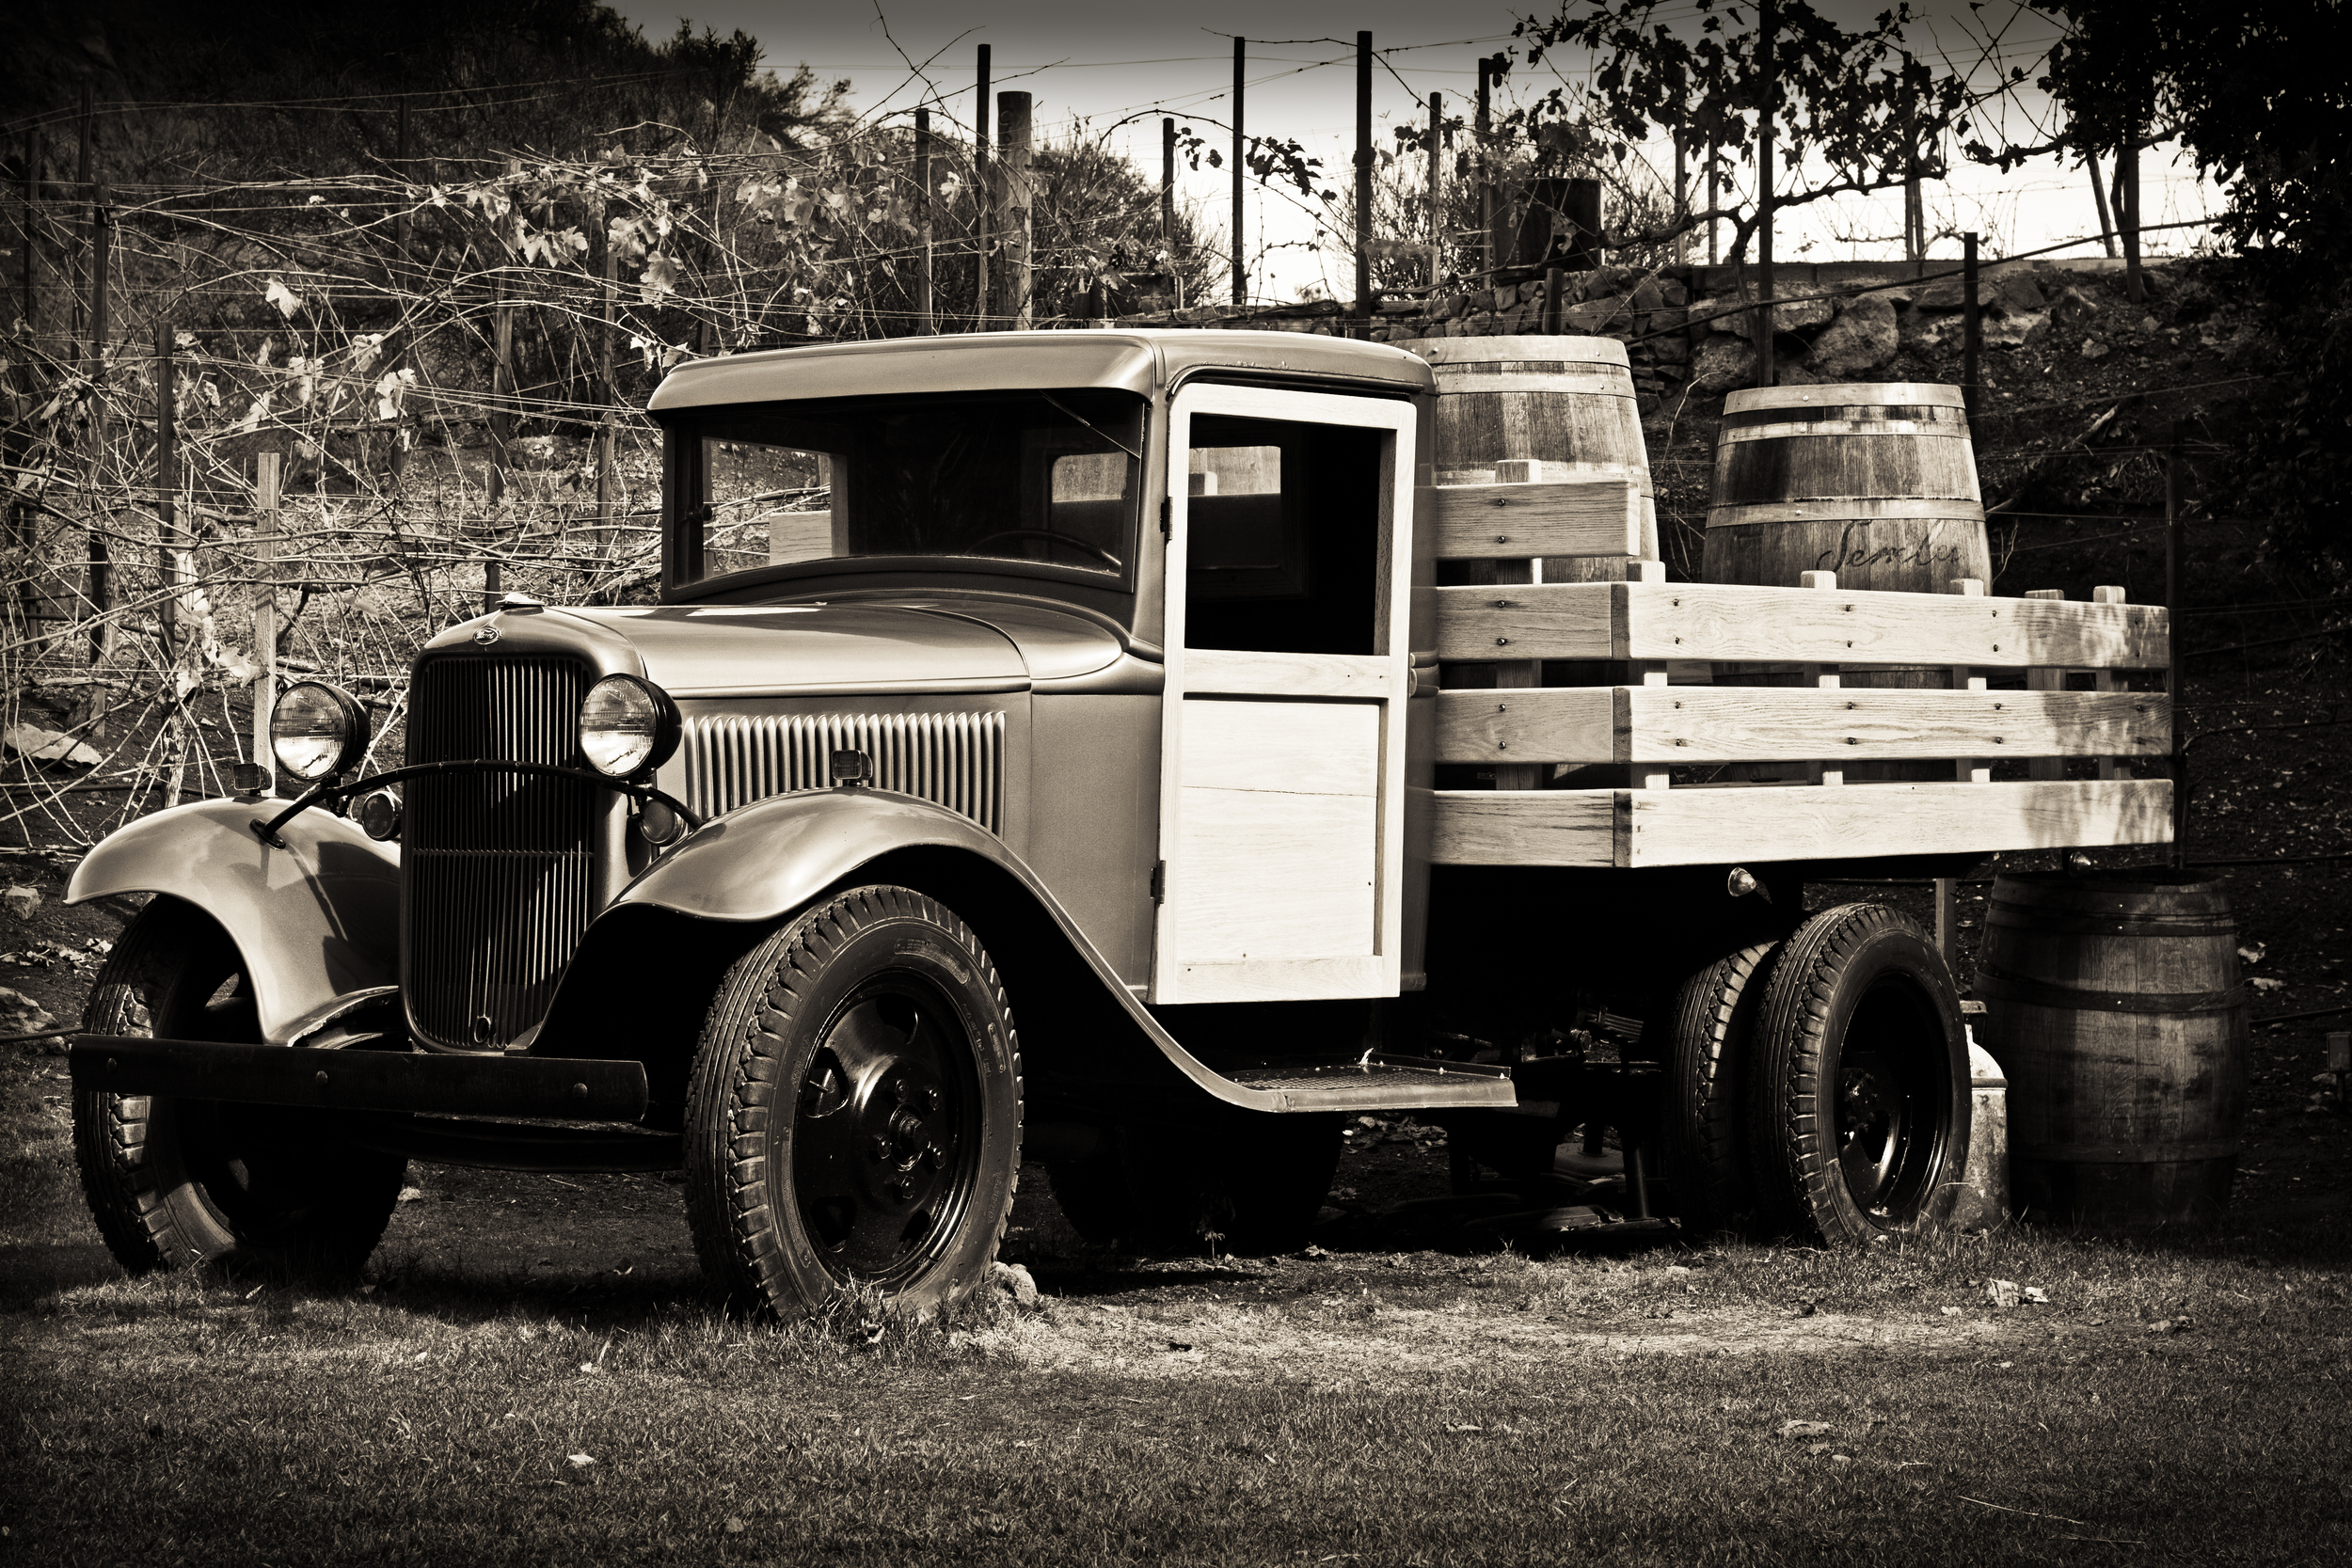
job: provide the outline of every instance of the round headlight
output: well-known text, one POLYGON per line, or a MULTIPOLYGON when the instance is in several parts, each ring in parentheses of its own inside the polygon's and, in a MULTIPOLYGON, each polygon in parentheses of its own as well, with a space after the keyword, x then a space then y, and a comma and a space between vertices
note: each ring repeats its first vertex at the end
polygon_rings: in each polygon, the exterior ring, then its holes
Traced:
POLYGON ((674 703, 658 688, 633 675, 617 674, 605 677, 589 689, 579 715, 580 748, 591 767, 610 777, 626 779, 660 765, 675 752, 680 736, 679 716, 674 703))
POLYGON ((333 686, 307 681, 291 686, 278 699, 271 718, 272 749, 280 768, 298 779, 314 782, 355 766, 365 752, 372 731, 367 711, 353 698, 333 686))

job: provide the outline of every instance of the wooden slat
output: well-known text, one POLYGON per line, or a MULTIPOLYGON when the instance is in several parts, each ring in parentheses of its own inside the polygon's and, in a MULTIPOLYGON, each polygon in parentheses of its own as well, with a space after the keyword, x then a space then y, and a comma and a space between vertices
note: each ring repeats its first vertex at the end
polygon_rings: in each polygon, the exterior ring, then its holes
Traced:
POLYGON ((1454 661, 1498 658, 1704 658, 1730 662, 1966 665, 1975 667, 2162 668, 2169 659, 2169 618, 2160 607, 1973 596, 1704 584, 1576 583, 1530 585, 1510 592, 1447 587, 1436 590, 1438 657, 1454 661))
POLYGON ((1341 957, 1227 962, 1183 962, 1176 965, 1184 1002, 1193 1003, 1342 999, 1396 994, 1396 982, 1381 958, 1341 957))
POLYGON ((1290 698, 1377 698, 1394 695, 1401 685, 1401 661, 1386 656, 1355 656, 1187 649, 1184 654, 1183 679, 1185 694, 1267 695, 1290 698))
POLYGON ((1442 763, 1628 762, 1679 764, 2005 757, 2158 756, 2169 751, 2170 701, 2159 693, 1841 689, 1725 687, 1553 688, 1516 692, 1473 690, 1441 692, 1438 705, 1437 760, 1442 763))
POLYGON ((1830 788, 1804 785, 1502 793, 1438 791, 1431 798, 1432 863, 1486 865, 1642 866, 1786 861, 2169 843, 2171 832, 2171 782, 2165 779, 2005 784, 1867 784, 1830 788))
POLYGON ((1441 559, 1473 560, 1569 557, 1639 557, 1642 553, 1641 499, 1638 482, 1629 479, 1597 479, 1537 483, 1451 485, 1426 488, 1418 515, 1434 519, 1436 555, 1441 559))

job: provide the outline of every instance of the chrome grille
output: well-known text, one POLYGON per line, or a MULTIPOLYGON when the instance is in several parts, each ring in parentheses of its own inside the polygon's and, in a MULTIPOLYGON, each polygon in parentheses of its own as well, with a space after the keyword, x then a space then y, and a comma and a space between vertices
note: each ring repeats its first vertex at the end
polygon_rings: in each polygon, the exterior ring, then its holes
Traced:
POLYGON ((769 796, 830 785, 830 754, 836 750, 863 750, 872 759, 874 787, 917 796, 966 816, 992 832, 1002 832, 1004 713, 1000 712, 888 715, 839 714, 698 718, 688 721, 682 751, 687 771, 687 802, 699 814, 710 817, 769 796))
MULTIPOLYGON (((486 771, 416 778, 404 789, 404 942, 406 992, 412 1022, 432 1043, 450 1047, 503 1046, 539 1020, 594 911, 594 835, 602 791, 587 782, 486 771)), ((408 763, 482 758, 573 766, 578 710, 588 682, 586 670, 567 659, 450 654, 428 657, 415 670, 407 728, 408 763)))

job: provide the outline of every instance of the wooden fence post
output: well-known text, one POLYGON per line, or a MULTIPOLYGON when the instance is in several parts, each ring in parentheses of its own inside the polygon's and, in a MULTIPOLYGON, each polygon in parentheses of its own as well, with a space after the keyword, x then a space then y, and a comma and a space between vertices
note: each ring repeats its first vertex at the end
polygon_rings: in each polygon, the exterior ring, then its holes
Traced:
POLYGON ((38 126, 27 132, 22 232, 21 319, 27 337, 37 336, 39 328, 38 296, 39 217, 41 196, 41 169, 44 150, 41 130, 38 126))
POLYGON ((257 453, 253 509, 254 601, 252 620, 256 676, 252 688, 252 761, 262 768, 265 792, 275 772, 275 757, 270 739, 270 721, 276 694, 277 610, 274 562, 280 497, 280 453, 266 451, 257 453))
POLYGON ((988 330, 990 318, 990 274, 992 179, 990 164, 991 115, 991 45, 984 43, 977 46, 977 78, 975 135, 976 278, 972 325, 976 332, 988 330))
POLYGON ((155 386, 155 471, 159 578, 162 594, 157 612, 167 667, 176 664, 176 652, 179 532, 176 516, 177 478, 174 334, 168 320, 158 322, 154 331, 155 386))
POLYGON ((2176 868, 2185 867, 2189 780, 2183 722, 2185 666, 2183 626, 2180 619, 2185 598, 2185 536, 2179 496, 2182 460, 2182 426, 2177 420, 2172 427, 2165 476, 2166 561, 2167 604, 2170 633, 2167 688, 2171 703, 2170 772, 2173 783, 2173 841, 2171 862, 2176 868))
MULTIPOLYGON (((110 330, 111 216, 95 184, 90 189, 90 287, 88 356, 86 361, 90 401, 91 483, 103 483, 100 465, 104 463, 108 422, 105 356, 110 330)), ((113 607, 112 553, 104 531, 94 523, 87 528, 87 591, 94 615, 89 640, 89 661, 93 667, 104 661, 115 641, 109 617, 113 607)), ((96 713, 102 705, 101 688, 93 684, 89 690, 89 708, 96 713)), ((102 718, 91 728, 94 736, 105 733, 102 718)))
POLYGON ((1032 198, 1030 187, 1032 102, 1030 93, 1008 90, 996 94, 1000 160, 996 182, 999 203, 996 227, 1005 261, 1005 314, 1012 330, 1028 330, 1033 324, 1032 198))
POLYGON ((1778 29, 1777 0, 1758 0, 1757 16, 1760 87, 1757 137, 1758 261, 1761 301, 1754 318, 1756 383, 1765 388, 1776 385, 1775 342, 1775 293, 1773 230, 1773 120, 1777 103, 1775 37, 1778 29))
POLYGON ((1428 131, 1427 185, 1430 229, 1430 270, 1429 280, 1434 307, 1436 292, 1441 284, 1444 229, 1442 198, 1441 136, 1441 93, 1432 92, 1428 97, 1429 126, 1428 131))
POLYGON ((1486 162, 1491 125, 1492 56, 1482 56, 1478 63, 1478 79, 1475 103, 1473 154, 1476 176, 1479 214, 1479 274, 1483 283, 1491 287, 1493 271, 1502 261, 1496 255, 1493 238, 1495 224, 1495 193, 1486 162))
POLYGON ((1174 189, 1176 152, 1176 122, 1172 117, 1162 119, 1162 177, 1160 198, 1162 247, 1171 286, 1172 302, 1176 309, 1184 309, 1183 283, 1176 258, 1174 189))
POLYGON ((914 165, 915 235, 917 245, 914 308, 915 325, 924 335, 936 334, 933 265, 934 261, 931 207, 931 136, 929 107, 920 105, 915 109, 914 165))
POLYGON ((1981 341, 1981 317, 1979 297, 1979 234, 1972 231, 1963 234, 1963 388, 1967 415, 1972 423, 1979 417, 1979 365, 1981 341))
POLYGON ((1356 126, 1354 213, 1355 222, 1355 336, 1368 341, 1375 306, 1371 278, 1370 245, 1372 222, 1374 153, 1372 141, 1373 32, 1360 30, 1356 35, 1356 126))
POLYGON ((1236 35, 1233 41, 1232 150, 1231 274, 1232 303, 1236 308, 1247 305, 1247 278, 1244 261, 1246 147, 1245 142, 1245 107, 1246 40, 1236 35))

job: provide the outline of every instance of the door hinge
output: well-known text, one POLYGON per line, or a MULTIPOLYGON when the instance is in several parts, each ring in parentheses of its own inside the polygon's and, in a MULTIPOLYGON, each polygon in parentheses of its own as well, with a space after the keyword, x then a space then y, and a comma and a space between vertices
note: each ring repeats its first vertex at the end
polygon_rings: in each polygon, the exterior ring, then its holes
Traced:
POLYGON ((1166 878, 1167 863, 1163 860, 1155 863, 1150 877, 1150 894, 1154 902, 1164 902, 1166 895, 1166 878))
POLYGON ((1172 538, 1172 498, 1164 497, 1160 506, 1160 530, 1165 538, 1172 538))

